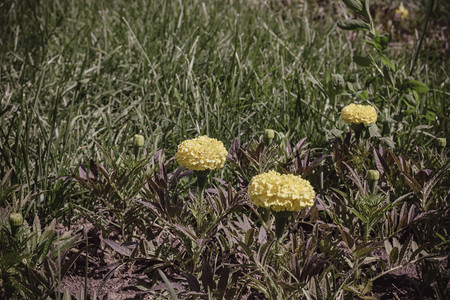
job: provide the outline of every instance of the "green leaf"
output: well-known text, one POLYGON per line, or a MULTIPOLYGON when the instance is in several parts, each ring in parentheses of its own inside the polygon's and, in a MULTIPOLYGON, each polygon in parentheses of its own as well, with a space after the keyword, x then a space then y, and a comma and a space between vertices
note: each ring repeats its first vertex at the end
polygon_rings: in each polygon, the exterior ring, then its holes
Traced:
POLYGON ((410 94, 406 94, 402 99, 404 103, 414 110, 415 112, 417 104, 417 100, 410 94))
POLYGON ((173 286, 164 273, 159 269, 158 268, 158 272, 160 276, 163 280, 166 285, 166 286, 168 289, 172 299, 174 300, 178 300, 178 297, 177 297, 173 286))
POLYGON ((104 242, 108 245, 116 252, 124 256, 129 257, 131 254, 131 250, 128 248, 113 241, 108 239, 104 239, 104 242))
POLYGON ((344 230, 339 229, 341 233, 341 236, 343 240, 350 250, 351 249, 352 249, 355 243, 354 239, 344 230))
POLYGON ((338 27, 344 30, 368 30, 370 29, 370 25, 367 23, 361 20, 355 19, 346 19, 348 20, 344 20, 337 22, 338 27))
POLYGON ((373 62, 373 60, 371 58, 362 56, 355 55, 353 58, 353 61, 357 64, 364 67, 368 67, 372 66, 373 62))
POLYGON ((391 255, 390 254, 392 250, 392 246, 391 243, 387 240, 385 240, 384 243, 385 248, 387 255, 391 255))
POLYGON ((391 61, 385 56, 382 54, 380 54, 381 61, 382 61, 384 65, 386 65, 391 68, 392 71, 395 72, 395 67, 391 61))
POLYGON ((400 250, 398 259, 399 263, 401 263, 403 259, 407 249, 408 248, 410 243, 412 239, 412 235, 411 234, 401 248, 401 250, 400 250))
POLYGON ((435 121, 436 119, 436 114, 431 111, 427 111, 425 115, 422 115, 420 116, 431 122, 435 121))
POLYGON ((421 82, 416 80, 409 80, 405 82, 404 82, 402 86, 403 89, 406 90, 412 90, 417 92, 418 93, 427 93, 429 90, 427 86, 421 82))
MULTIPOLYGON (((389 38, 385 35, 378 35, 380 36, 375 36, 373 40, 375 44, 377 44, 378 45, 380 49, 378 50, 383 51, 386 50, 388 46, 388 44, 389 38)), ((378 47, 376 48, 378 49, 378 47)))
POLYGON ((398 248, 397 247, 393 247, 389 255, 389 263, 392 265, 394 265, 396 262, 398 258, 399 252, 398 248))
POLYGON ((393 137, 381 137, 380 140, 381 141, 385 142, 389 147, 393 149, 395 148, 395 144, 392 138, 393 137))
POLYGON ((343 0, 343 1, 346 5, 348 7, 353 10, 357 11, 358 12, 362 12, 363 8, 361 1, 357 0, 343 0))
POLYGON ((367 91, 366 90, 362 90, 364 91, 359 92, 357 96, 359 98, 363 100, 367 100, 369 99, 369 95, 367 91))
POLYGON ((368 128, 370 137, 381 137, 380 131, 376 124, 374 123, 368 126, 368 128))

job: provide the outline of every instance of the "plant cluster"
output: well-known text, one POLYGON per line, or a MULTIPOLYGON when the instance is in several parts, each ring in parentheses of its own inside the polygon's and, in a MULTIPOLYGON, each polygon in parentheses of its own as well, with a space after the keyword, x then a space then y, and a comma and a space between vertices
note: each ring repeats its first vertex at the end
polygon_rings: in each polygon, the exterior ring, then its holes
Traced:
MULTIPOLYGON (((364 44, 352 51, 351 60, 362 72, 347 72, 341 68, 327 69, 321 81, 316 74, 299 75, 306 64, 285 76, 284 54, 296 66, 300 59, 281 38, 283 31, 275 32, 264 24, 282 51, 280 66, 262 75, 241 61, 255 54, 245 47, 237 28, 234 36, 223 36, 219 22, 214 28, 196 27, 193 32, 211 30, 207 40, 191 38, 182 48, 176 45, 189 4, 163 2, 161 20, 172 32, 167 42, 172 54, 161 58, 174 64, 155 63, 147 54, 161 46, 141 44, 126 18, 122 17, 133 46, 139 48, 141 58, 131 57, 130 64, 154 76, 153 81, 142 83, 144 97, 162 110, 167 110, 167 119, 154 121, 155 130, 136 125, 128 126, 127 115, 117 103, 105 105, 115 97, 133 98, 133 88, 127 87, 116 94, 108 90, 98 101, 115 113, 122 113, 123 121, 94 131, 109 137, 106 141, 95 140, 87 146, 92 156, 62 177, 61 170, 43 180, 47 162, 57 165, 58 156, 52 154, 53 137, 63 145, 68 136, 60 138, 56 122, 58 106, 54 105, 51 120, 38 120, 36 127, 25 118, 28 133, 9 131, 20 123, 19 114, 1 120, 10 129, 1 131, 2 153, 0 193, 0 298, 61 299, 96 298, 110 280, 129 274, 136 275, 125 288, 141 298, 202 299, 377 299, 382 280, 397 279, 413 268, 406 282, 420 298, 447 299, 450 295, 450 205, 446 183, 450 181, 445 116, 439 115, 445 110, 426 106, 429 93, 443 96, 412 76, 419 67, 420 45, 410 65, 389 59, 389 36, 376 27, 368 0, 342 0, 353 16, 337 23, 349 40, 365 36, 364 44), (229 68, 230 75, 226 80, 212 68, 212 78, 195 77, 196 67, 207 63, 207 43, 216 39, 233 40, 234 51, 229 68), (230 106, 237 110, 263 106, 255 114, 269 113, 270 117, 262 116, 258 136, 236 129, 214 107, 225 106, 230 99, 238 99, 230 106), (254 93, 273 94, 263 83, 274 82, 276 77, 283 77, 283 93, 277 94, 281 100, 272 106, 267 102, 255 104, 254 93), (32 130, 43 133, 46 139, 33 155, 32 165, 24 145, 19 159, 11 153, 19 149, 19 139, 34 140, 32 130), (182 128, 176 135, 174 127, 184 127, 182 112, 194 104, 190 117, 206 121, 198 129, 182 128), (84 285, 74 292, 63 289, 62 284, 70 272, 84 275, 84 285), (161 104, 153 99, 163 89, 176 101, 161 104), (88 279, 102 277, 102 283, 94 290, 88 290, 88 279), (181 7, 176 24, 170 23, 167 14, 181 7), (180 75, 179 63, 183 55, 188 72, 180 75), (262 129, 266 118, 276 125, 276 129, 262 129), (207 137, 225 126, 225 136, 207 137), (40 187, 39 193, 25 193, 32 187, 40 187), (210 130, 208 118, 219 120, 210 130), (287 126, 294 118, 302 127, 287 126), (158 149, 158 135, 166 149, 158 149), (121 142, 118 147, 110 147, 112 140, 121 142), (202 93, 205 81, 211 90, 202 93), (163 82, 162 77, 173 78, 173 82, 163 82), (289 120, 289 108, 296 114, 289 120), (433 135, 425 130, 433 127, 433 135)), ((100 68, 113 68, 100 58, 97 70, 73 65, 81 80, 58 91, 61 100, 81 83, 91 80, 101 82, 100 68)), ((311 47, 316 37, 305 29, 309 34, 301 56, 315 58, 311 47)), ((281 18, 288 18, 290 1, 283 1, 283 5, 276 5, 281 18)), ((144 124, 148 119, 136 99, 132 104, 144 124)), ((204 4, 202 10, 189 13, 214 19, 204 4)), ((403 4, 396 13, 402 18, 408 18, 403 4)), ((100 123, 111 123, 105 108, 100 123)), ((0 108, 0 116, 13 109, 13 105, 0 108)), ((82 137, 91 131, 90 125, 76 134, 82 137)), ((114 61, 119 45, 106 59, 114 61)), ((70 126, 79 119, 67 115, 70 126)), ((252 123, 250 112, 242 121, 252 123)), ((110 82, 112 91, 117 83, 115 78, 110 82)))

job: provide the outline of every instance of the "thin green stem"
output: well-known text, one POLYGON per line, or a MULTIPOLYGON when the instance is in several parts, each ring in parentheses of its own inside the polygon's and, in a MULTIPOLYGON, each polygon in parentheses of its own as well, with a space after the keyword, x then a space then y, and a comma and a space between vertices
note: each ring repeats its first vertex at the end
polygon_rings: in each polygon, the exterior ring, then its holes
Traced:
POLYGON ((422 31, 420 39, 414 56, 409 75, 412 76, 412 74, 415 68, 417 62, 418 56, 420 52, 424 38, 427 28, 431 15, 432 9, 434 5, 435 0, 431 0, 431 2, 429 2, 429 5, 423 30, 422 31))

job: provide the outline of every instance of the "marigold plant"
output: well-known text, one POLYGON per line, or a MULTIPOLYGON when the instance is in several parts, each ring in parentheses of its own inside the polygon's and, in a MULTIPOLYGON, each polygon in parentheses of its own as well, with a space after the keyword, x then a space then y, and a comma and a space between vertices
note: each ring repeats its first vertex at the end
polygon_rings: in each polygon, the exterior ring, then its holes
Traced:
POLYGON ((221 141, 207 136, 201 136, 196 138, 184 141, 178 145, 177 152, 174 156, 180 165, 192 170, 197 171, 219 169, 224 165, 228 153, 221 141))
POLYGON ((269 171, 269 172, 257 175, 253 177, 248 190, 250 201, 257 206, 270 209, 276 212, 289 211, 298 211, 305 207, 311 207, 314 203, 315 193, 309 181, 302 179, 301 177, 290 174, 280 174, 274 171, 269 171))
POLYGON ((352 124, 359 124, 363 123, 364 125, 368 125, 377 122, 377 114, 375 109, 373 106, 369 105, 350 104, 342 109, 341 116, 342 120, 347 123, 352 124))

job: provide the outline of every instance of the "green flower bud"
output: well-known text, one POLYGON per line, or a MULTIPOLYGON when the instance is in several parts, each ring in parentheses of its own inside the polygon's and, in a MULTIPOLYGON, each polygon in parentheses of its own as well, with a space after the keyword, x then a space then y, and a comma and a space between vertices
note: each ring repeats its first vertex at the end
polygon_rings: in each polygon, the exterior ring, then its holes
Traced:
POLYGON ((134 136, 133 145, 135 147, 143 147, 145 139, 144 140, 144 136, 137 134, 134 136))
POLYGON ((368 173, 368 180, 372 181, 376 181, 379 180, 380 176, 380 174, 378 170, 369 170, 368 173))
POLYGON ((19 213, 11 213, 9 216, 9 223, 11 227, 12 228, 14 229, 22 226, 24 221, 23 216, 19 213))
POLYGON ((264 132, 264 140, 265 144, 269 145, 271 143, 275 136, 275 134, 274 130, 270 129, 266 129, 264 132))
POLYGON ((275 135, 275 134, 274 130, 270 129, 266 129, 264 132, 264 137, 269 139, 273 139, 275 135))
POLYGON ((437 138, 436 141, 436 145, 441 148, 445 148, 446 146, 446 138, 437 138))
POLYGON ((331 75, 330 86, 330 92, 335 95, 341 94, 344 90, 346 85, 346 83, 342 75, 338 74, 333 74, 331 75))

